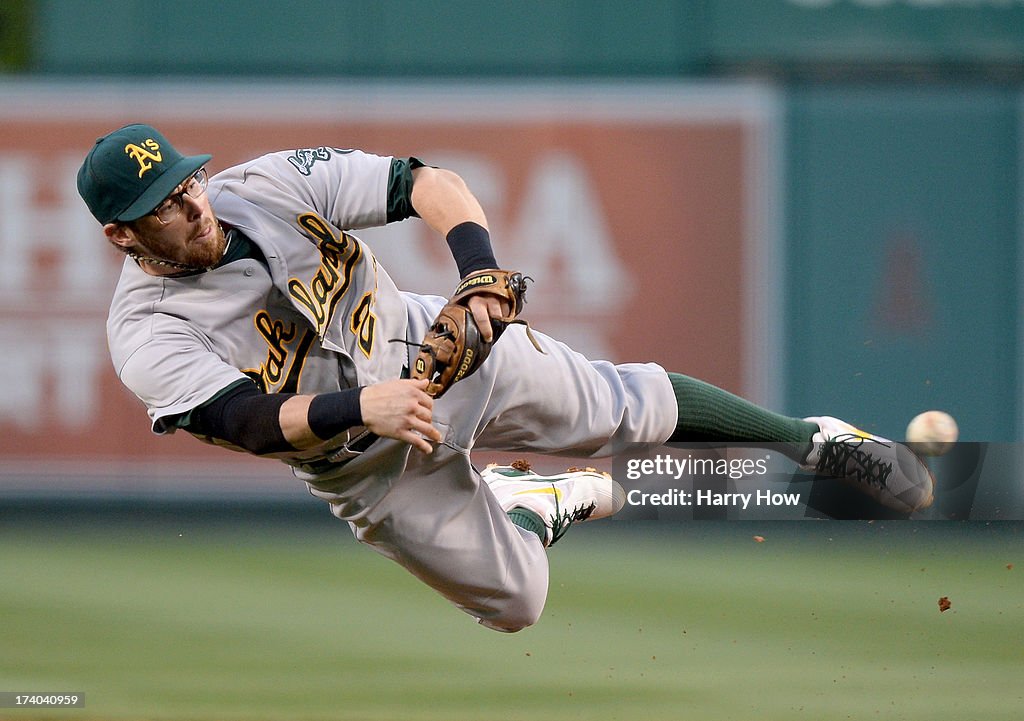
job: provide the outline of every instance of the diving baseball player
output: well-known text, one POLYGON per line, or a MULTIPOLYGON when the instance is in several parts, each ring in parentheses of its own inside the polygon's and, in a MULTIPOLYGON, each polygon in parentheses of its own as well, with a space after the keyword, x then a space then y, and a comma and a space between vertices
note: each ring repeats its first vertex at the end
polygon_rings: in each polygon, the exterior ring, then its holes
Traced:
POLYGON ((774 414, 715 387, 651 364, 619 364, 587 360, 563 344, 516 322, 526 284, 522 274, 498 270, 482 208, 457 174, 418 162, 327 146, 271 153, 207 178, 208 155, 183 157, 156 128, 135 123, 98 139, 78 173, 78 190, 110 243, 127 255, 111 305, 107 327, 111 358, 121 381, 142 400, 157 434, 184 430, 210 443, 282 460, 366 544, 395 561, 489 628, 514 632, 537 621, 547 596, 546 550, 575 522, 612 515, 623 503, 623 491, 608 475, 587 468, 543 478, 522 464, 475 469, 469 455, 475 448, 586 457, 608 456, 614 448, 653 446, 672 440, 754 441, 784 444, 807 470, 847 480, 885 505, 908 512, 930 503, 933 482, 925 466, 904 446, 865 434, 834 418, 795 419, 774 414), (446 239, 463 281, 451 299, 402 292, 353 231, 416 217, 446 239))

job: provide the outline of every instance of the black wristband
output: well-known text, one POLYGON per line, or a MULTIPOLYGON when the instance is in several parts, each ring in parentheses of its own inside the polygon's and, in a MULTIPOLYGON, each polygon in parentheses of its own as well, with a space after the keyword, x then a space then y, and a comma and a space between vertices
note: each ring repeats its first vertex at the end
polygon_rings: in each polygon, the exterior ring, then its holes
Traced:
POLYGON ((475 222, 468 221, 455 226, 449 231, 446 238, 458 268, 460 278, 464 278, 474 271, 486 269, 493 269, 498 267, 493 251, 488 230, 475 222))
POLYGON ((334 392, 316 395, 310 403, 307 413, 307 423, 311 431, 319 438, 326 440, 330 439, 349 428, 363 424, 362 420, 360 400, 361 387, 357 387, 334 392))

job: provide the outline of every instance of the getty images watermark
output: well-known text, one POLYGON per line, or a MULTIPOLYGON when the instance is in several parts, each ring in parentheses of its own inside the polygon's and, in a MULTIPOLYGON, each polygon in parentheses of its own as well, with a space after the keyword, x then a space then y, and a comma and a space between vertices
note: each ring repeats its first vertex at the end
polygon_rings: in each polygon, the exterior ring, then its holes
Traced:
POLYGON ((850 484, 837 479, 820 477, 799 468, 792 447, 766 443, 755 447, 704 443, 668 444, 652 449, 622 450, 614 455, 612 474, 626 491, 625 504, 615 517, 621 520, 806 520, 811 519, 1024 520, 1024 445, 1020 443, 960 442, 943 457, 924 459, 935 480, 933 504, 907 515, 884 507, 850 484))
MULTIPOLYGON (((678 482, 684 479, 691 480, 695 477, 719 477, 733 481, 752 478, 764 478, 768 473, 770 455, 758 458, 726 458, 696 457, 691 453, 681 458, 665 453, 649 458, 627 458, 625 478, 634 482, 649 478, 678 482)), ((724 491, 698 487, 691 484, 688 488, 670 487, 647 490, 631 487, 626 494, 626 503, 631 506, 724 507, 735 507, 746 510, 752 506, 799 506, 801 498, 800 494, 791 492, 782 493, 763 488, 746 491, 724 491)))

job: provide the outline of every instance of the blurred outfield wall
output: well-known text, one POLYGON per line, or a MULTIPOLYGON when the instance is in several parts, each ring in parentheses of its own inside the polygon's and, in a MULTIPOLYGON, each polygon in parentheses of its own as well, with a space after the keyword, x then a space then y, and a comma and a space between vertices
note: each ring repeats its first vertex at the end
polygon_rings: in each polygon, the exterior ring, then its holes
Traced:
MULTIPOLYGON (((560 84, 506 86, 321 84, 283 85, 123 83, 41 83, 0 85, 7 102, 0 115, 0 247, 0 337, 9 351, 8 373, 15 382, 0 402, 4 468, 29 475, 33 465, 117 475, 162 472, 191 476, 225 466, 235 476, 258 462, 184 438, 158 439, 150 433, 143 407, 118 384, 106 354, 103 319, 123 257, 108 245, 76 193, 74 175, 95 137, 126 122, 141 120, 160 126, 184 153, 211 152, 213 172, 267 151, 298 147, 356 147, 381 154, 410 155, 457 170, 470 183, 487 209, 497 253, 508 266, 524 269, 537 280, 529 295, 529 318, 536 328, 565 339, 592 357, 659 361, 734 388, 771 383, 743 367, 765 326, 780 321, 773 284, 759 282, 772 259, 763 250, 777 233, 779 113, 775 93, 755 85, 703 84, 581 86, 560 84)), ((358 234, 370 243, 401 288, 446 295, 459 281, 446 246, 415 220, 358 234)))
MULTIPOLYGON (((90 484, 133 488, 140 478, 168 474, 167 488, 260 476, 274 489, 286 471, 181 438, 155 440, 147 431, 144 411, 117 385, 105 354, 102 322, 118 263, 74 192, 73 171, 96 135, 135 119, 159 123, 189 151, 212 151, 215 169, 271 149, 326 143, 422 157, 466 174, 490 213, 501 258, 539 278, 527 310, 536 326, 568 339, 585 351, 619 360, 654 359, 792 414, 833 413, 896 437, 912 414, 933 406, 955 413, 968 441, 1022 440, 1021 245, 1024 223, 1024 0, 830 0, 468 3, 220 2, 193 12, 168 13, 153 2, 6 2, 0 10, 0 57, 9 76, 0 86, 0 337, 7 358, 8 391, 0 399, 0 473, 7 484, 61 484, 69 471, 91 475, 90 484)), ((413 289, 446 293, 455 280, 443 250, 408 223, 365 235, 400 282, 413 289)))

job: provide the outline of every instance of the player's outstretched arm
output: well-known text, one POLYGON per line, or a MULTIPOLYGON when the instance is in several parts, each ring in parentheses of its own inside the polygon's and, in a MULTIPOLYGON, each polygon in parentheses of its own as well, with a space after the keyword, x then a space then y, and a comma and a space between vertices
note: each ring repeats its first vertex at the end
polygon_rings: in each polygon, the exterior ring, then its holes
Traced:
POLYGON ((441 441, 440 433, 432 424, 433 400, 425 391, 427 381, 403 379, 387 381, 363 387, 315 395, 265 394, 250 383, 242 384, 195 409, 181 428, 201 437, 220 440, 256 455, 276 455, 315 448, 355 427, 364 426, 377 435, 401 440, 428 454, 432 452, 431 442, 441 441))
MULTIPOLYGON (((413 170, 412 204, 420 218, 434 230, 445 236, 459 270, 460 277, 464 278, 476 271, 499 269, 492 250, 485 214, 478 201, 461 177, 452 171, 429 167, 420 167, 413 170)), ((494 338, 490 320, 506 318, 512 310, 508 304, 493 294, 469 298, 467 303, 485 342, 492 342, 494 338)))

